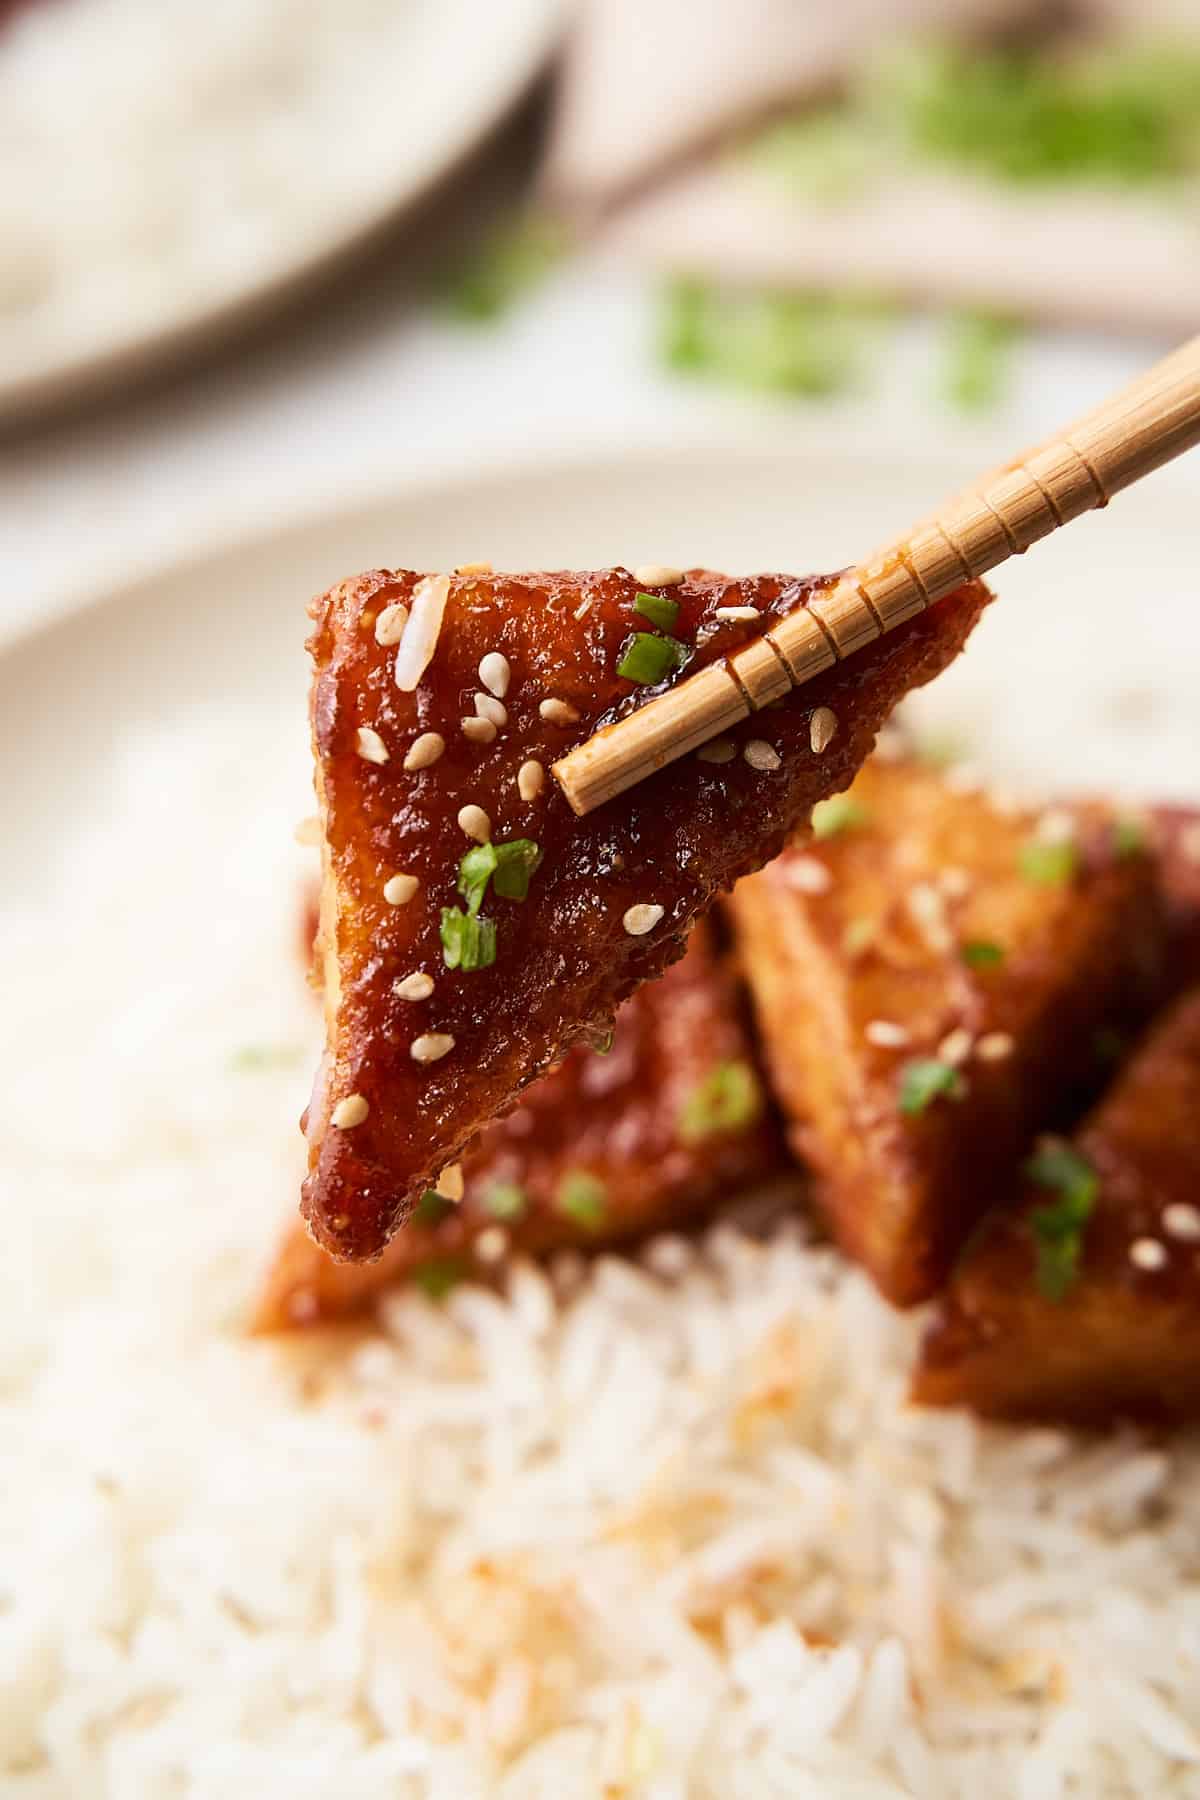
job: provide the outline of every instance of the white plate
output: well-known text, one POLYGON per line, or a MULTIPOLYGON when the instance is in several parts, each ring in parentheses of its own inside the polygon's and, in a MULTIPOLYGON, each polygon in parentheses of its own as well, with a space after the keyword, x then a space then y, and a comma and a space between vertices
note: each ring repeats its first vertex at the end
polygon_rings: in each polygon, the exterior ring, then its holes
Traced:
MULTIPOLYGON (((347 163, 359 144, 353 182, 335 204, 298 211, 289 221, 263 221, 250 258, 235 258, 226 270, 189 284, 185 281, 133 308, 105 302, 102 314, 50 327, 40 313, 9 314, 0 337, 0 419, 18 419, 137 373, 167 357, 215 340, 275 306, 350 253, 421 198, 473 148, 513 105, 548 57, 564 17, 564 0, 507 0, 503 6, 479 6, 475 0, 425 0, 410 7, 388 42, 404 49, 395 62, 381 91, 395 94, 394 129, 381 130, 378 81, 365 87, 371 104, 345 112, 339 155, 347 163)), ((219 145, 196 143, 196 156, 208 153, 219 166, 219 145)), ((203 271, 202 243, 188 250, 203 271)), ((319 111, 300 125, 319 130, 319 111)))
MULTIPOLYGON (((309 595, 350 571, 382 564, 435 568, 487 556, 499 567, 580 566, 659 560, 742 571, 775 568, 799 572, 840 566, 862 542, 903 524, 962 481, 962 465, 936 459, 896 460, 869 452, 697 450, 468 475, 283 531, 141 581, 0 654, 0 759, 6 796, 3 862, 10 882, 40 866, 51 847, 69 838, 72 813, 111 791, 105 757, 123 738, 218 699, 235 734, 245 718, 275 721, 300 811, 306 810, 304 605, 309 595), (81 732, 90 751, 83 768, 78 751, 81 732)), ((953 733, 1001 777, 1061 788, 1113 789, 1133 795, 1200 795, 1200 617, 1193 596, 1195 488, 1186 468, 1143 485, 998 572, 999 599, 956 667, 912 703, 923 727, 953 733)), ((248 771, 244 805, 256 805, 256 782, 248 771)))

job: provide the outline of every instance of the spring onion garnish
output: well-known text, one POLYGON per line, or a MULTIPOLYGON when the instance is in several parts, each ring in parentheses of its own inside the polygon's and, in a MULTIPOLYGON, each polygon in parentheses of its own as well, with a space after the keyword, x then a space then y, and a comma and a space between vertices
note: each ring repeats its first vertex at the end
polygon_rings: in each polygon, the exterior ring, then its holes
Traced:
POLYGON ((689 655, 688 647, 674 638, 647 633, 637 632, 625 641, 617 668, 618 676, 645 685, 655 685, 683 666, 689 655))
POLYGON ((961 946, 962 959, 967 966, 974 969, 984 969, 997 966, 1004 961, 1005 952, 999 944, 986 940, 967 940, 961 946))
POLYGON ((463 913, 459 908, 442 908, 440 934, 446 966, 451 969, 461 968, 464 972, 481 969, 494 963, 496 959, 496 928, 493 921, 463 913))
POLYGON ((920 1115, 940 1096, 960 1100, 967 1089, 959 1069, 949 1063, 935 1058, 912 1060, 903 1065, 899 1073, 899 1110, 906 1116, 920 1115))
POLYGON ((468 912, 472 917, 477 914, 485 894, 488 882, 497 868, 498 859, 496 846, 489 842, 478 845, 466 853, 461 860, 457 879, 457 891, 466 898, 468 912))
POLYGON ((675 628, 680 610, 679 602, 640 590, 635 597, 634 610, 665 632, 672 632, 675 628))
POLYGON ((559 1185, 556 1196, 559 1209, 589 1230, 599 1229, 605 1224, 607 1196, 606 1188, 599 1179, 585 1171, 577 1170, 567 1172, 559 1185))
POLYGON ((1016 325, 1010 320, 983 313, 966 311, 952 315, 947 325, 943 382, 946 399, 961 412, 979 412, 994 406, 1003 396, 1009 371, 1010 355, 1017 333, 1016 325))
POLYGON ((1141 854, 1146 847, 1146 833, 1142 821, 1135 817, 1129 815, 1116 819, 1112 828, 1112 842, 1114 854, 1121 859, 1141 854))
POLYGON ((1019 855, 1019 866, 1022 874, 1029 880, 1044 885, 1065 885, 1072 881, 1077 871, 1079 859, 1076 845, 1070 841, 1048 842, 1035 839, 1022 844, 1019 855))
POLYGON ((1037 1185, 1055 1192, 1060 1197, 1052 1203, 1034 1208, 1028 1216, 1037 1247, 1036 1279, 1040 1291, 1052 1301, 1060 1301, 1076 1280, 1085 1227, 1095 1205, 1099 1189, 1098 1177, 1086 1160, 1067 1144, 1052 1142, 1042 1145, 1025 1165, 1025 1174, 1037 1185))
POLYGON ((463 1259, 447 1257, 429 1259, 412 1271, 412 1280, 433 1300, 441 1300, 463 1279, 467 1271, 463 1259))
POLYGON ((686 1143, 695 1143, 718 1133, 744 1130, 752 1124, 761 1111, 761 1091, 754 1071, 746 1061, 732 1060, 717 1064, 689 1095, 680 1113, 678 1128, 680 1138, 686 1143))
POLYGON ((489 1187, 484 1198, 484 1206, 497 1219, 511 1221, 518 1219, 527 1210, 528 1200, 524 1190, 514 1182, 498 1182, 489 1187))
POLYGON ((439 1224, 454 1208, 454 1203, 434 1189, 426 1189, 419 1198, 414 1208, 413 1215, 414 1221, 423 1226, 431 1228, 439 1224))
POLYGON ((536 842, 528 839, 516 839, 494 846, 495 859, 494 890, 497 895, 506 899, 524 901, 528 895, 530 879, 541 863, 541 852, 536 842))
POLYGON ((819 840, 830 838, 851 830, 864 827, 871 822, 868 810, 846 793, 818 802, 813 808, 811 820, 814 837, 819 840))

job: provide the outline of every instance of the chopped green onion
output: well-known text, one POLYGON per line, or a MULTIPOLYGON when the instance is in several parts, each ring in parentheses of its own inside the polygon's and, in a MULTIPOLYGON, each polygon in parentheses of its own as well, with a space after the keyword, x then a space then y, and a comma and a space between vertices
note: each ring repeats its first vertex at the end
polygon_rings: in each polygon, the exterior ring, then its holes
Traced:
POLYGON ((634 610, 665 632, 672 632, 676 626, 680 609, 679 602, 643 591, 638 591, 635 599, 634 610))
POLYGON ((689 656, 688 648, 676 639, 637 631, 625 642, 617 668, 618 676, 645 685, 655 685, 682 666, 689 656))
POLYGON ((965 1083, 959 1070, 950 1064, 935 1058, 912 1060, 903 1065, 899 1073, 899 1109, 905 1116, 921 1115, 939 1095, 960 1100, 965 1092, 965 1083))
POLYGON ((986 940, 967 940, 961 946, 961 957, 968 967, 979 969, 994 967, 1004 962, 1005 952, 999 944, 986 940))
POLYGON ((1043 1144, 1025 1166, 1025 1175, 1037 1185, 1060 1195, 1054 1203, 1033 1208, 1028 1218, 1037 1246, 1037 1282, 1040 1291, 1050 1300, 1061 1301, 1076 1280, 1085 1227, 1098 1198, 1099 1180, 1088 1162, 1068 1144, 1054 1142, 1043 1144))
POLYGON ((523 902, 528 895, 530 879, 541 863, 541 852, 536 842, 528 839, 516 839, 495 846, 495 873, 492 887, 499 897, 523 902))
POLYGON ((500 1182, 492 1185, 486 1192, 483 1205, 495 1218, 511 1221, 520 1217, 527 1210, 528 1200, 524 1190, 516 1183, 500 1182))
POLYGON ((431 1300, 441 1300, 463 1279, 467 1272, 465 1262, 458 1257, 430 1258, 412 1271, 412 1279, 427 1295, 431 1300))
POLYGON ((606 1056, 611 1053, 615 1039, 615 1030, 610 1027, 607 1031, 591 1040, 590 1047, 594 1054, 601 1056, 606 1056))
POLYGON ((943 385, 946 399, 961 412, 976 413, 994 406, 1003 396, 1009 371, 1010 354, 1016 335, 1016 327, 1011 321, 986 314, 963 312, 952 315, 947 326, 945 363, 943 385))
POLYGON ((679 1136, 686 1143, 696 1143, 711 1135, 746 1129, 760 1114, 762 1102, 758 1080, 752 1067, 744 1061, 732 1060, 717 1064, 686 1099, 679 1118, 679 1136))
POLYGON ((569 248, 569 234, 562 221, 532 211, 504 223, 483 243, 482 247, 457 268, 443 275, 441 284, 444 303, 456 320, 473 325, 489 324, 499 319, 547 277, 569 248))
POLYGON ((840 794, 819 802, 812 809, 811 822, 814 837, 819 840, 827 839, 851 830, 864 827, 871 822, 869 811, 848 794, 840 794))
POLYGON ((492 921, 463 913, 457 908, 442 908, 440 932, 446 968, 473 971, 492 965, 496 959, 496 927, 492 921))
POLYGON ((676 372, 715 380, 744 390, 814 400, 839 393, 855 385, 878 332, 882 308, 868 297, 849 294, 815 295, 777 289, 736 291, 689 280, 672 282, 666 290, 661 315, 659 353, 666 366, 676 372))
POLYGON ((1042 885, 1064 885, 1072 881, 1077 871, 1079 860, 1077 849, 1073 842, 1045 842, 1035 839, 1022 844, 1019 855, 1020 872, 1028 879, 1042 885))
POLYGON ((467 911, 472 916, 476 915, 486 892, 488 882, 498 866, 497 848, 490 842, 476 846, 466 853, 460 861, 456 890, 467 899, 467 911))
POLYGON ((425 1189, 415 1205, 413 1216, 415 1221, 424 1226, 432 1228, 439 1224, 453 1209, 455 1204, 434 1189, 425 1189))
POLYGON ((1112 842, 1115 855, 1122 859, 1140 854, 1146 849, 1146 833, 1143 821, 1136 817, 1127 815, 1117 819, 1112 826, 1112 842))
POLYGON ((567 1172, 559 1185, 556 1196, 559 1209, 589 1230, 599 1229, 605 1224, 607 1193, 604 1184, 594 1176, 582 1170, 567 1172))

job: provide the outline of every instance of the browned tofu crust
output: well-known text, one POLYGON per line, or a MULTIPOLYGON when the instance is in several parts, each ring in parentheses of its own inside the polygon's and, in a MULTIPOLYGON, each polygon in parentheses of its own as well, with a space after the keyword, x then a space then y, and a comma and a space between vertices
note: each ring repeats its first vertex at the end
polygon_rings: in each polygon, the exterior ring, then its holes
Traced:
POLYGON ((1165 927, 1152 857, 1124 841, 1111 814, 1095 806, 1048 818, 999 808, 980 792, 960 792, 929 768, 877 759, 868 764, 843 802, 844 828, 741 882, 729 903, 756 1006, 768 1069, 797 1153, 819 1173, 816 1202, 837 1241, 898 1305, 926 1300, 941 1285, 968 1234, 990 1205, 1007 1192, 1033 1133, 1090 1098, 1111 1062, 1112 1047, 1145 1018, 1161 988, 1165 927), (947 1087, 910 1114, 901 1103, 907 1087, 929 1062, 940 1064, 947 1087))
MULTIPOLYGON (((634 633, 655 628, 637 609, 639 583, 621 568, 597 573, 453 577, 432 656, 414 692, 397 686, 397 649, 376 639, 384 608, 413 602, 422 577, 380 570, 341 584, 314 603, 312 729, 324 839, 323 946, 329 1045, 306 1118, 309 1164, 301 1208, 316 1239, 338 1259, 377 1256, 422 1193, 480 1130, 587 1030, 608 1025, 619 1002, 681 955, 689 925, 737 877, 775 856, 818 799, 845 786, 869 752, 879 726, 906 690, 933 677, 957 654, 989 596, 972 584, 737 730, 726 763, 688 757, 586 819, 576 819, 548 772, 556 758, 654 691, 617 673, 634 633), (470 971, 447 968, 438 929, 443 909, 459 904, 455 878, 483 813, 493 841, 534 840, 542 858, 523 904, 490 894, 484 911, 497 929, 496 962, 470 971), (504 657, 503 695, 488 696, 482 660, 504 657), (433 991, 415 1001, 396 986, 415 973, 430 978, 433 991), (420 886, 393 904, 387 886, 395 874, 416 876, 420 886), (812 728, 813 714, 823 706, 836 716, 832 740, 812 728), (418 738, 439 740, 436 761, 412 756, 418 738), (546 775, 540 786, 520 776, 534 762, 546 775), (478 695, 497 730, 479 729, 478 695)), ((827 585, 778 575, 735 581, 700 572, 654 593, 679 608, 670 635, 688 649, 679 678, 730 652, 827 585)))
POLYGON ((369 1306, 388 1286, 419 1272, 437 1284, 473 1269, 486 1272, 513 1250, 539 1254, 570 1245, 592 1250, 703 1216, 711 1207, 775 1173, 782 1162, 779 1138, 766 1106, 744 1019, 743 996, 727 957, 717 952, 712 927, 703 921, 693 931, 686 955, 660 979, 641 988, 620 1010, 607 1054, 580 1045, 529 1091, 515 1111, 488 1126, 463 1166, 465 1194, 459 1204, 426 1200, 374 1263, 335 1263, 314 1243, 297 1219, 281 1246, 256 1310, 255 1329, 271 1331, 335 1320, 369 1306))
POLYGON ((924 1345, 913 1385, 913 1398, 928 1405, 967 1405, 986 1415, 1100 1425, 1124 1416, 1163 1423, 1200 1417, 1200 990, 1192 990, 1153 1030, 1076 1137, 1072 1146, 1096 1179, 1095 1207, 1083 1228, 1077 1278, 1057 1300, 1039 1286, 1039 1241, 1045 1238, 1044 1211, 1057 1197, 1043 1186, 1027 1184, 1015 1209, 994 1214, 968 1248, 924 1345))

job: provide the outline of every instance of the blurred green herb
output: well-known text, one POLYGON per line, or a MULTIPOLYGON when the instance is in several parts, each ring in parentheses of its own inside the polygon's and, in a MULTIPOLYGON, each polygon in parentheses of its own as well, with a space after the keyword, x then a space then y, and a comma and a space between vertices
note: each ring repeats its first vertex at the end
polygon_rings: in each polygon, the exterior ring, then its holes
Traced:
POLYGON ((556 1196, 560 1210, 588 1229, 593 1230, 601 1228, 605 1221, 607 1201, 606 1187, 599 1179, 584 1170, 568 1171, 561 1181, 556 1196))
POLYGON ((1011 352, 1018 330, 1012 321, 978 312, 961 312, 950 315, 945 328, 942 386, 945 399, 960 412, 980 412, 997 404, 1003 397, 1011 369, 1011 352))
POLYGON ((1120 859, 1141 854, 1146 848, 1146 829, 1143 821, 1135 816, 1125 815, 1115 820, 1112 829, 1112 839, 1114 854, 1120 859))
POLYGON ((430 1228, 436 1227, 453 1209, 454 1203, 433 1189, 426 1189, 421 1194, 414 1208, 413 1216, 415 1221, 421 1225, 430 1228))
POLYGON ((972 969, 983 969, 998 966, 1004 961, 1004 949, 998 944, 985 940, 970 940, 964 942, 961 947, 962 960, 972 969))
POLYGON ((710 379, 758 393, 818 399, 838 394, 856 385, 877 334, 882 309, 864 298, 811 295, 772 290, 733 291, 691 279, 677 279, 668 285, 662 301, 659 342, 663 363, 677 373, 710 379))
POLYGON ((812 810, 811 821, 814 839, 824 840, 855 829, 861 829, 870 823, 870 815, 866 808, 848 794, 840 794, 816 803, 812 810))
POLYGON ((442 298, 449 313, 461 322, 477 325, 495 322, 535 289, 570 250, 570 235, 564 222, 550 215, 533 212, 509 220, 490 233, 472 254, 443 276, 441 284, 442 298))
POLYGON ((943 1096, 953 1099, 960 1099, 966 1091, 964 1079, 956 1067, 937 1058, 909 1060, 900 1070, 898 1081, 899 1095, 898 1102, 901 1113, 907 1116, 916 1116, 924 1112, 936 1098, 943 1096))
POLYGON ((466 1275, 466 1266, 461 1258, 431 1258, 413 1270, 412 1279, 432 1301, 442 1300, 466 1275))
POLYGON ((1025 1174, 1037 1185, 1055 1192, 1060 1197, 1052 1203, 1031 1209, 1029 1220, 1037 1248, 1037 1280, 1040 1291, 1051 1300, 1060 1301, 1077 1279, 1084 1229, 1095 1205, 1100 1185, 1089 1163, 1066 1143, 1049 1142, 1041 1146, 1025 1165, 1025 1174))
POLYGON ((868 114, 852 105, 779 118, 752 136, 739 152, 747 164, 796 199, 831 208, 860 194, 882 170, 888 147, 868 114))
POLYGON ((1019 852, 1019 868, 1026 879, 1044 885, 1065 885, 1072 881, 1077 871, 1079 858, 1074 842, 1046 842, 1033 838, 1022 845, 1019 852))
POLYGON ((484 1200, 484 1205, 496 1218, 510 1221, 519 1218, 526 1210, 528 1202, 525 1192, 518 1184, 509 1182, 494 1183, 487 1191, 484 1200))
POLYGON ((762 1100, 759 1083, 753 1068, 745 1061, 731 1060, 717 1064, 687 1097, 679 1117, 679 1136, 684 1143, 696 1143, 713 1134, 744 1130, 752 1124, 761 1112, 762 1100))

